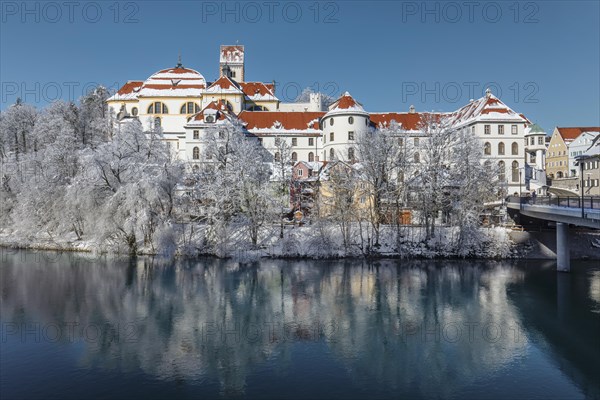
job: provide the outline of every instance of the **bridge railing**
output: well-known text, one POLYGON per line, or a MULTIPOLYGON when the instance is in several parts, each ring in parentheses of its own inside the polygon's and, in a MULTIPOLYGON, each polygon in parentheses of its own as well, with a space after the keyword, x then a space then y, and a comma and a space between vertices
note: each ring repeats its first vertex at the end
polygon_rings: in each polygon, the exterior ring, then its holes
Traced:
MULTIPOLYGON (((573 208, 582 208, 582 198, 574 196, 526 196, 509 196, 507 200, 508 202, 520 204, 541 205, 564 207, 573 208)), ((583 206, 587 209, 600 209, 600 196, 583 196, 583 206)))

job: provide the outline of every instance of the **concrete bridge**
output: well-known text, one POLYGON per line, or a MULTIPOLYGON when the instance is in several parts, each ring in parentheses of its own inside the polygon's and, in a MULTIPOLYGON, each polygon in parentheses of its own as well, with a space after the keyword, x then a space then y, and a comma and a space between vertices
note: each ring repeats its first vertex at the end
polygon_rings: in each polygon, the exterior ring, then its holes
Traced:
POLYGON ((523 216, 543 221, 550 221, 556 223, 557 261, 557 271, 570 272, 569 235, 569 225, 596 229, 600 229, 600 197, 596 196, 587 196, 581 197, 567 196, 563 197, 557 196, 548 196, 528 197, 510 196, 507 200, 507 208, 511 214, 515 215, 523 216))

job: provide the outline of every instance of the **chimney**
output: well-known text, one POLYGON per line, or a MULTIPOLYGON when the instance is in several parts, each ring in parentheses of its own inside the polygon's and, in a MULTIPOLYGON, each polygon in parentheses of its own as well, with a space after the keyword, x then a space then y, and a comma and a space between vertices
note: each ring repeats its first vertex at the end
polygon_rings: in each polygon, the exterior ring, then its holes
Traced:
POLYGON ((409 108, 409 112, 410 114, 414 114, 415 113, 415 109, 414 105, 411 105, 409 108))

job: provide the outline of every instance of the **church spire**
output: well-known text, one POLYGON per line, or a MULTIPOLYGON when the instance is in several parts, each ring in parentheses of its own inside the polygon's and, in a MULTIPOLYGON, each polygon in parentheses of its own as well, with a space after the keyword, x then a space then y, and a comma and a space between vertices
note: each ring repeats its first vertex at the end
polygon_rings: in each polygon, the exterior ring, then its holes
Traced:
POLYGON ((179 52, 178 58, 178 62, 176 66, 176 68, 183 68, 183 67, 181 59, 181 52, 179 52))

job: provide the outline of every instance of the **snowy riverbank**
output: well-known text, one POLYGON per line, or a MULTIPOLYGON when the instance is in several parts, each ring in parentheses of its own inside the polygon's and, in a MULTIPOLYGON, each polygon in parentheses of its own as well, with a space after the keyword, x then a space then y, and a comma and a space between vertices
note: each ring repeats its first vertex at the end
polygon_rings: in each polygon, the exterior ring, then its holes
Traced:
MULTIPOLYGON (((504 228, 481 228, 470 243, 462 243, 460 248, 454 240, 457 228, 440 228, 433 239, 425 240, 424 230, 419 227, 402 227, 399 231, 393 227, 383 227, 379 245, 368 245, 373 241, 360 236, 360 230, 356 229, 351 242, 344 246, 339 230, 332 226, 285 226, 283 240, 279 236, 279 227, 273 227, 262 232, 262 239, 258 246, 252 246, 245 234, 238 231, 223 232, 225 239, 216 246, 207 244, 205 227, 198 225, 191 229, 173 229, 180 234, 171 236, 171 241, 165 241, 162 248, 140 244, 139 254, 175 256, 196 256, 207 255, 225 258, 245 259, 272 258, 312 258, 319 259, 352 257, 415 258, 455 258, 459 257, 478 258, 520 258, 520 254, 509 236, 509 230, 504 228)), ((18 231, 1 230, 0 235, 0 246, 44 250, 76 251, 98 253, 127 253, 127 249, 107 243, 100 244, 92 241, 78 240, 74 237, 54 237, 41 233, 37 235, 23 235, 18 231)))

